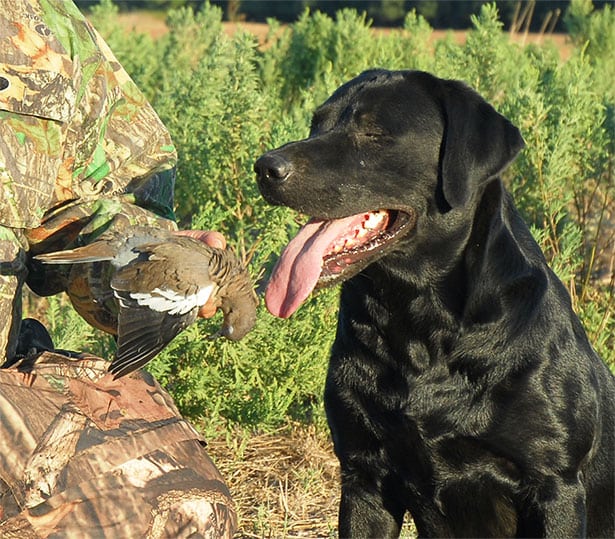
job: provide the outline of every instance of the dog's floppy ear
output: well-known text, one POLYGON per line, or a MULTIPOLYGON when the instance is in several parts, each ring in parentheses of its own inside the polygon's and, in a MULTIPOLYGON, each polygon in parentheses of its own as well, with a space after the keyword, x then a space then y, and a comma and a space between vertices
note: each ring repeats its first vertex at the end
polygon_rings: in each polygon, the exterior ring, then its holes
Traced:
POLYGON ((463 206, 481 184, 498 175, 515 157, 525 144, 518 129, 508 120, 500 114, 479 95, 460 81, 446 81, 442 96, 445 118, 445 129, 441 155, 441 174, 443 194, 449 205, 453 208, 463 206))

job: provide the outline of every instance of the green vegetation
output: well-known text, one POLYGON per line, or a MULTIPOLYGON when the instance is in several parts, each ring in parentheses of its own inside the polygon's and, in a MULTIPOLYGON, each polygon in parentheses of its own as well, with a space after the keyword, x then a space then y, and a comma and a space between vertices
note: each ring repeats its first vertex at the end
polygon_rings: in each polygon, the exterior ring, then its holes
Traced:
MULTIPOLYGON (((268 17, 287 22, 294 22, 307 8, 311 11, 320 11, 332 17, 340 9, 346 7, 366 12, 376 25, 389 26, 402 26, 406 12, 415 10, 435 28, 455 29, 464 29, 470 26, 470 19, 479 9, 484 0, 296 0, 289 1, 254 0, 209 0, 212 5, 220 6, 224 12, 224 19, 230 21, 252 21, 265 22, 268 17)), ((561 16, 569 4, 569 0, 495 0, 495 4, 506 27, 528 28, 532 31, 562 31, 565 27, 561 16)), ((207 0, 114 0, 121 12, 147 10, 161 13, 184 6, 188 6, 195 10, 200 10, 207 0)), ((102 0, 74 0, 81 9, 88 9, 102 0)), ((595 0, 595 5, 600 8, 612 2, 611 0, 595 0)))
MULTIPOLYGON (((414 11, 406 14, 403 30, 386 34, 371 32, 367 18, 353 10, 340 10, 334 18, 318 12, 306 13, 285 30, 271 20, 273 39, 261 49, 251 34, 224 35, 221 9, 207 5, 196 14, 184 7, 169 14, 170 33, 155 41, 145 35, 117 30, 115 7, 105 2, 92 13, 93 21, 168 126, 180 153, 176 200, 182 226, 217 229, 224 233, 233 247, 250 262, 252 274, 262 285, 282 247, 297 228, 296 215, 285 209, 269 207, 259 195, 252 170, 253 161, 267 149, 307 135, 312 110, 340 84, 369 67, 424 69, 442 77, 461 78, 481 93, 520 128, 528 146, 507 172, 505 179, 532 230, 573 297, 573 301, 600 355, 613 367, 615 363, 615 301, 613 297, 613 236, 615 228, 613 161, 615 142, 615 13, 608 8, 596 12, 588 1, 574 0, 565 19, 576 47, 565 62, 552 45, 523 47, 508 40, 494 6, 486 4, 475 17, 465 45, 449 39, 433 43, 429 23, 414 11)), ((321 397, 329 347, 335 330, 337 289, 320 292, 286 322, 272 318, 261 305, 256 330, 239 343, 207 340, 221 319, 201 322, 183 333, 150 367, 169 388, 182 411, 207 430, 231 423, 266 430, 293 420, 323 422, 321 397)), ((62 347, 62 315, 74 328, 76 320, 52 299, 55 336, 62 347)))

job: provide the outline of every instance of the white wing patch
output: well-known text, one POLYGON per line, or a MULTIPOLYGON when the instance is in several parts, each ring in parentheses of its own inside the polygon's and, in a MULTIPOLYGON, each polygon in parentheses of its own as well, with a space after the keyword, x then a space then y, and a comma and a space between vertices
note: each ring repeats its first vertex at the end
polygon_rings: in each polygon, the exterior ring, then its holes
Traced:
POLYGON ((169 289, 164 289, 156 288, 148 293, 130 293, 130 297, 137 301, 140 306, 145 306, 153 310, 160 312, 165 312, 171 315, 183 315, 195 308, 203 306, 209 299, 213 293, 216 287, 215 283, 212 283, 207 286, 198 290, 196 294, 185 296, 169 289))

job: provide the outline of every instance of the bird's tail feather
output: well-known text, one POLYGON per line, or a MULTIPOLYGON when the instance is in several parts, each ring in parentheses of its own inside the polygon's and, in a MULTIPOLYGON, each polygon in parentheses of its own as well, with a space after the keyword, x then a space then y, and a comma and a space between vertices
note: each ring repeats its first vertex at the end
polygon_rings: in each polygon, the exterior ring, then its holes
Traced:
POLYGON ((114 258, 115 253, 111 247, 101 242, 98 242, 78 248, 37 255, 33 258, 46 264, 88 263, 93 262, 107 261, 114 258))

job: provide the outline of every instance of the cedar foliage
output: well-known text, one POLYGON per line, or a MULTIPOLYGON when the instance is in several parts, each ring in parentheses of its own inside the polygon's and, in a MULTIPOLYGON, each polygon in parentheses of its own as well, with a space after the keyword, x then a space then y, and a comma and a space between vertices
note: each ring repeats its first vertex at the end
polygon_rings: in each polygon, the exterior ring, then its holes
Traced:
MULTIPOLYGON (((576 47, 565 62, 551 45, 522 47, 508 40, 494 5, 482 5, 464 45, 449 39, 433 43, 429 24, 413 11, 406 15, 403 30, 385 34, 372 32, 366 16, 345 8, 334 17, 306 11, 295 23, 284 29, 270 20, 273 38, 260 49, 254 36, 242 32, 230 38, 223 33, 221 9, 207 4, 196 14, 186 7, 169 14, 169 33, 155 41, 141 33, 120 31, 114 23, 116 8, 107 1, 93 11, 93 21, 171 131, 180 156, 176 194, 177 212, 182 226, 220 230, 249 263, 254 278, 263 283, 284 244, 297 229, 296 216, 289 210, 268 206, 258 193, 252 169, 254 160, 266 150, 308 135, 311 112, 339 85, 368 67, 428 70, 441 77, 460 78, 475 88, 520 128, 528 145, 504 176, 519 207, 554 268, 569 289, 576 308, 598 352, 612 368, 615 364, 615 309, 613 276, 615 221, 615 182, 613 178, 615 92, 612 83, 615 70, 615 13, 608 7, 596 12, 588 0, 573 0, 565 19, 576 47)), ((293 420, 322 423, 322 394, 328 353, 335 330, 337 289, 320 291, 288 321, 275 320, 261 305, 256 329, 239 343, 206 340, 220 322, 219 318, 193 325, 151 364, 151 370, 169 388, 182 411, 207 431, 234 424, 268 430, 293 420)), ((74 327, 77 317, 56 307, 53 326, 61 335, 62 320, 74 327)), ((109 343, 102 338, 104 352, 109 343)))

